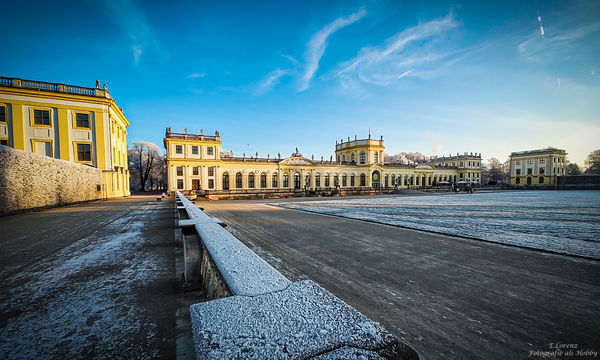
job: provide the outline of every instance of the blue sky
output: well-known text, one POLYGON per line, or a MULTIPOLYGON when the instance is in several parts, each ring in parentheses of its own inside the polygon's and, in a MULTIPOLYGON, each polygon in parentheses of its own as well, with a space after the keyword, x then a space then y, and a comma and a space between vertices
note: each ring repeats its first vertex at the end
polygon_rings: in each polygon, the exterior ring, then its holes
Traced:
POLYGON ((503 161, 513 151, 553 146, 566 149, 570 160, 581 165, 588 153, 600 147, 600 1, 433 2, 421 1, 186 2, 104 1, 12 2, 4 4, 3 54, 0 58, 0 75, 93 87, 96 79, 107 83, 110 91, 131 121, 128 141, 147 140, 161 146, 166 125, 174 130, 211 133, 219 129, 225 150, 233 150, 235 154, 290 155, 297 146, 304 155, 329 158, 333 153, 336 139, 367 136, 369 129, 375 138, 383 134, 388 154, 415 150, 430 155, 481 151, 483 158, 496 157, 503 161))

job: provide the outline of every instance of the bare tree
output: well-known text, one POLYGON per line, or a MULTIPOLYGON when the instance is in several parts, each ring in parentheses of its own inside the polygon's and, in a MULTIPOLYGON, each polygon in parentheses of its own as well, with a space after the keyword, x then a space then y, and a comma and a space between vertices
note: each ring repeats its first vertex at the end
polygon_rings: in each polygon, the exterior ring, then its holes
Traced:
POLYGON ((581 175, 582 172, 581 171, 579 167, 576 163, 572 163, 567 161, 566 170, 566 174, 569 175, 581 175))
POLYGON ((164 162, 159 147, 152 143, 143 141, 139 141, 134 143, 133 145, 128 151, 129 166, 132 178, 132 184, 138 183, 135 180, 136 177, 138 181, 139 191, 146 191, 146 185, 154 167, 160 166, 162 162, 164 170, 164 162))
POLYGON ((499 161, 498 159, 494 158, 490 158, 487 162, 482 168, 482 183, 487 184, 494 185, 499 183, 503 183, 507 177, 507 173, 505 173, 504 168, 504 164, 499 161))
POLYGON ((585 163, 585 169, 584 173, 587 174, 600 174, 600 150, 595 150, 590 153, 586 159, 584 165, 585 163))
POLYGON ((384 154, 384 161, 387 163, 411 164, 419 163, 422 162, 426 162, 429 158, 425 155, 421 153, 417 152, 413 153, 413 152, 402 152, 395 155, 384 154))

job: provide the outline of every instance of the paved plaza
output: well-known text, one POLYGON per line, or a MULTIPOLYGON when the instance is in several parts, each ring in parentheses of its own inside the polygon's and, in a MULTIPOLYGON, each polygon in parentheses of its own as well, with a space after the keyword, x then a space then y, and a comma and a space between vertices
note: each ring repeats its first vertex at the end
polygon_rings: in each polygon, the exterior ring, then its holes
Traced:
POLYGON ((223 220, 234 234, 292 280, 310 278, 384 327, 416 350, 425 359, 505 359, 528 358, 530 351, 549 350, 549 343, 578 344, 579 349, 599 348, 600 340, 600 321, 597 316, 597 307, 600 296, 600 262, 423 232, 367 222, 274 207, 266 204, 282 201, 225 201, 201 203, 207 211, 223 220))

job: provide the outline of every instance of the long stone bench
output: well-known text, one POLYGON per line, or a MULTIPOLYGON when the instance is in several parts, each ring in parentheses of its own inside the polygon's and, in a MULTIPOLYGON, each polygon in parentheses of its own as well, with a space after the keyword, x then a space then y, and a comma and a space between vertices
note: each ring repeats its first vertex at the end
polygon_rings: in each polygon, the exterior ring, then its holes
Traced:
MULTIPOLYGON (((217 299, 192 305, 190 311, 197 359, 354 359, 418 359, 417 353, 381 327, 312 281, 306 280, 293 283, 247 247, 181 194, 177 192, 177 198, 190 220, 197 220, 193 225, 205 251, 200 266, 204 268, 214 266, 218 272, 216 276, 224 282, 228 291, 214 291, 220 295, 217 299)), ((207 283, 215 279, 202 279, 207 283)))

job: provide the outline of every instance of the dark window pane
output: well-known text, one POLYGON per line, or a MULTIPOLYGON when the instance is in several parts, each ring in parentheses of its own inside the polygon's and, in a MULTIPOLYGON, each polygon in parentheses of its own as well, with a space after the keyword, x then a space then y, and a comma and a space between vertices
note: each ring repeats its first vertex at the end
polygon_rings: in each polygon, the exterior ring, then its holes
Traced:
POLYGON ((77 144, 77 153, 78 161, 91 161, 91 145, 89 144, 77 144))
POLYGON ((76 126, 79 127, 85 128, 89 128, 89 114, 79 113, 77 113, 76 116, 76 126))
POLYGON ((2 106, 0 106, 0 122, 6 122, 6 107, 2 106))

